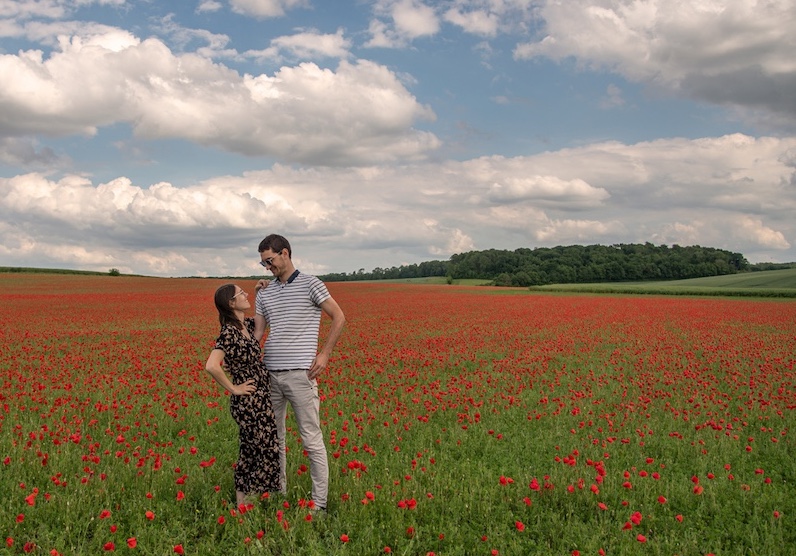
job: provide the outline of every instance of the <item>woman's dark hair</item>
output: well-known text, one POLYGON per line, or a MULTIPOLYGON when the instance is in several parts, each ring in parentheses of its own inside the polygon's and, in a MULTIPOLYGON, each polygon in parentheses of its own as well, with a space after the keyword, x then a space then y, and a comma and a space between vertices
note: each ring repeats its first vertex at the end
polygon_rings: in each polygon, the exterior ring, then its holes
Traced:
POLYGON ((242 331, 242 324, 231 307, 231 302, 235 294, 236 287, 233 283, 221 285, 216 291, 214 297, 214 302, 219 314, 219 321, 222 327, 226 324, 230 324, 242 331))
POLYGON ((288 257, 292 260, 292 250, 289 241, 283 236, 276 234, 270 234, 261 241, 258 247, 258 252, 262 253, 267 250, 271 250, 275 253, 280 253, 284 249, 288 249, 288 257))

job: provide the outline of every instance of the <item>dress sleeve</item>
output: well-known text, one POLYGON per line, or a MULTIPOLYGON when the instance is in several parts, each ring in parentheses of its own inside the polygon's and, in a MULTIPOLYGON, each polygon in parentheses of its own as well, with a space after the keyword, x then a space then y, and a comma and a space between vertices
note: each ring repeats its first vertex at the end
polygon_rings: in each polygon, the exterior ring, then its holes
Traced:
POLYGON ((216 340, 214 348, 224 351, 225 354, 230 352, 230 348, 232 344, 233 340, 231 327, 224 325, 221 330, 219 335, 216 340))

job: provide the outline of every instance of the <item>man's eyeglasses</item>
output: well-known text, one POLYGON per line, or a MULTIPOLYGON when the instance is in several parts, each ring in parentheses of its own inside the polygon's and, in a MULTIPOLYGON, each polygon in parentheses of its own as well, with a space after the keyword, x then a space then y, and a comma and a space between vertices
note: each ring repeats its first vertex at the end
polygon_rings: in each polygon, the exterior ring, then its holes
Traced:
POLYGON ((269 257, 259 262, 260 265, 267 268, 267 267, 271 266, 273 261, 274 257, 269 257))

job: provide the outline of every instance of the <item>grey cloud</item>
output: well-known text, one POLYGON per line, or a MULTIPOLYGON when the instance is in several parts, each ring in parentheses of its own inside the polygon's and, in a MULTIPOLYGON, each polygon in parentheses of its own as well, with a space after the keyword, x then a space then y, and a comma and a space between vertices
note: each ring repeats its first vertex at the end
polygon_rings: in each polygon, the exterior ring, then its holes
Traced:
POLYGON ((723 3, 674 3, 664 0, 630 3, 619 0, 609 0, 596 4, 590 0, 571 0, 565 3, 544 1, 538 8, 544 24, 544 31, 537 39, 517 45, 514 54, 520 60, 542 56, 557 60, 574 58, 582 68, 609 69, 637 82, 710 103, 736 106, 746 109, 748 118, 759 117, 761 124, 770 124, 772 119, 753 113, 757 108, 786 118, 777 122, 782 129, 796 130, 796 65, 793 54, 796 49, 796 8, 792 0, 773 0, 763 3, 752 0, 739 0, 723 3))
POLYGON ((28 138, 0 137, 0 162, 5 164, 27 168, 50 168, 58 166, 64 166, 68 164, 68 160, 58 155, 50 147, 39 147, 36 141, 28 138))
POLYGON ((736 72, 717 75, 688 75, 681 81, 681 89, 694 98, 711 103, 741 106, 752 110, 763 109, 777 114, 780 119, 768 121, 767 126, 788 130, 796 130, 796 73, 770 75, 763 72, 760 67, 749 67, 736 72))

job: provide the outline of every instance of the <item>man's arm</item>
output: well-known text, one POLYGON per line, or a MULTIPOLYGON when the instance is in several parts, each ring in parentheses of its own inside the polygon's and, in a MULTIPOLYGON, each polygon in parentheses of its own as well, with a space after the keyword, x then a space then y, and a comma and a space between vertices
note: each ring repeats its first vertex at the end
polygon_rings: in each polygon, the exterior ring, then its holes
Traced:
POLYGON ((265 332, 266 326, 266 320, 264 316, 259 314, 255 314, 254 319, 255 326, 253 334, 255 339, 260 343, 265 332))
MULTIPOLYGON (((267 324, 264 316, 256 313, 254 317, 255 326, 254 333, 254 338, 260 343, 264 334, 267 324)), ((255 286, 255 303, 261 289, 267 288, 270 282, 270 280, 260 279, 255 286)))
POLYGON ((331 324, 329 334, 321 350, 316 356, 308 373, 309 379, 315 379, 326 369, 330 356, 334 348, 342 333, 342 330, 345 323, 345 317, 342 310, 334 299, 330 297, 320 305, 323 312, 331 318, 331 324))

